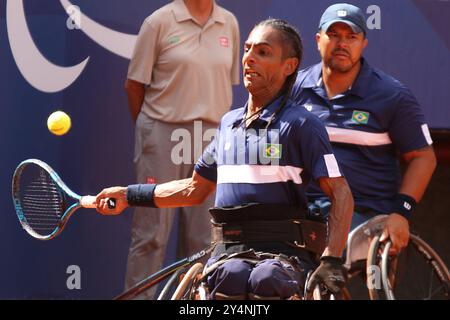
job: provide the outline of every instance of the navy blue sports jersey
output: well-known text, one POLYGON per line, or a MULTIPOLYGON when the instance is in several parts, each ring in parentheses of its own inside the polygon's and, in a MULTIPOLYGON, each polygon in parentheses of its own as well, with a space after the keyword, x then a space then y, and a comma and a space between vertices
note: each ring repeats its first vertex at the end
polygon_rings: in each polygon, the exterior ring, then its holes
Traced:
POLYGON ((281 98, 278 98, 263 110, 259 118, 253 122, 249 128, 245 128, 244 123, 247 107, 232 110, 222 118, 216 137, 207 148, 195 166, 195 171, 203 177, 217 183, 215 206, 219 207, 234 206, 250 203, 283 204, 306 207, 305 185, 312 179, 316 180, 321 177, 339 177, 341 174, 334 156, 331 150, 331 146, 324 126, 318 118, 304 109, 289 101, 280 113, 274 118, 270 127, 266 130, 267 124, 274 113, 279 107, 281 98))
MULTIPOLYGON (((371 67, 363 58, 360 73, 350 89, 330 100, 322 83, 322 62, 299 72, 292 96, 295 101, 320 118, 325 125, 338 163, 349 184, 357 206, 371 209, 381 213, 392 213, 393 198, 398 192, 401 180, 398 155, 419 149, 432 144, 430 134, 422 110, 412 93, 400 82, 382 72, 371 67)), ((312 184, 307 193, 311 200, 324 196, 317 185, 312 184)))

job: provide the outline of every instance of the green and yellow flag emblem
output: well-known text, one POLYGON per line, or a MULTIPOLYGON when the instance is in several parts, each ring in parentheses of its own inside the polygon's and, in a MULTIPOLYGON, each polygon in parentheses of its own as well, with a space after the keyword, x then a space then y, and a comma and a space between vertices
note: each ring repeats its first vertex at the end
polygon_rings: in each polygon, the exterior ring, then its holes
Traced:
POLYGON ((266 158, 275 159, 280 159, 282 154, 282 145, 280 144, 266 144, 265 147, 265 153, 264 153, 266 158))
POLYGON ((360 111, 354 110, 352 116, 352 121, 359 124, 367 124, 369 120, 370 114, 370 113, 362 111, 360 111))

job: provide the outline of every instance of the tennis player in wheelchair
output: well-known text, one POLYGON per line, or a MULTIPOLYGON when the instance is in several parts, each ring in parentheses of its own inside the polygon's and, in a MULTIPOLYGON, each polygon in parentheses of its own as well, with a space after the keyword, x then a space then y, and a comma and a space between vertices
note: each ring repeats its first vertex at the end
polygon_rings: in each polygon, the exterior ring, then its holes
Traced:
POLYGON ((244 84, 249 93, 248 100, 244 107, 232 110, 223 117, 215 137, 198 161, 191 178, 160 184, 146 184, 107 188, 97 195, 97 210, 104 215, 117 215, 130 206, 169 207, 193 206, 201 203, 211 193, 216 190, 215 207, 209 210, 212 216, 212 243, 215 247, 206 267, 209 271, 207 279, 209 295, 213 299, 288 299, 301 296, 321 284, 332 293, 338 293, 343 286, 346 278, 342 257, 350 227, 354 205, 349 187, 339 168, 332 151, 326 130, 319 119, 289 99, 291 89, 295 81, 303 50, 301 38, 295 28, 282 20, 270 19, 261 22, 254 27, 245 43, 245 49, 242 61, 244 84), (307 220, 307 202, 304 190, 310 180, 317 181, 323 191, 331 199, 332 205, 327 224, 307 220), (109 209, 107 203, 108 198, 116 198, 116 208, 109 209), (310 277, 304 289, 306 276, 311 270, 315 270, 310 277))

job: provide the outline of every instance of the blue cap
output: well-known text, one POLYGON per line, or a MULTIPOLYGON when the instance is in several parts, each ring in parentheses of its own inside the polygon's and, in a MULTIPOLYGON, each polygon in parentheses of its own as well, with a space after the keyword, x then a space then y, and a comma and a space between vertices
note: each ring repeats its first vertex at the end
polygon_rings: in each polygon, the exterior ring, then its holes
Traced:
POLYGON ((330 26, 335 23, 340 22, 344 23, 350 26, 355 33, 365 32, 363 33, 367 35, 367 28, 365 18, 363 11, 359 8, 350 4, 342 3, 332 5, 325 10, 321 18, 319 25, 319 30, 327 31, 330 26))

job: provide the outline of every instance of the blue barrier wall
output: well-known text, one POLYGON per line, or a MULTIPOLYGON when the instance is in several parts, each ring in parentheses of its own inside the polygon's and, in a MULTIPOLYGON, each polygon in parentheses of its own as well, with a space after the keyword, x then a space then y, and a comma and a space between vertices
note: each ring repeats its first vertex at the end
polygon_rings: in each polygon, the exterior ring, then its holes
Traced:
MULTIPOLYGON (((66 230, 54 241, 40 242, 31 238, 21 229, 14 212, 10 194, 11 175, 18 163, 27 158, 39 158, 50 164, 76 193, 95 194, 104 186, 129 184, 134 182, 134 171, 132 163, 133 145, 133 125, 128 112, 126 97, 123 87, 129 59, 115 54, 86 35, 82 30, 67 28, 68 16, 59 0, 23 0, 23 10, 29 32, 41 54, 54 64, 61 66, 73 66, 90 57, 86 67, 72 84, 55 92, 44 92, 24 78, 13 55, 7 28, 7 18, 14 28, 9 31, 17 42, 16 30, 20 12, 7 12, 8 2, 22 2, 21 0, 0 0, 0 111, 0 205, 0 299, 20 298, 109 299, 121 292, 130 236, 131 210, 118 217, 101 217, 91 210, 80 210, 70 221, 66 230), (71 115, 73 127, 67 135, 59 137, 50 134, 45 126, 48 114, 60 108, 71 115), (81 290, 69 290, 66 285, 67 276, 66 270, 69 265, 78 265, 81 270, 81 290)), ((371 64, 384 70, 402 81, 415 93, 426 114, 430 127, 450 129, 450 112, 448 106, 450 99, 450 36, 447 22, 450 17, 450 2, 434 0, 404 0, 368 1, 350 1, 365 10, 375 4, 380 10, 380 29, 371 30, 368 35, 369 45, 365 55, 371 64)), ((308 1, 292 0, 219 0, 219 4, 232 11, 238 18, 243 42, 255 23, 270 16, 287 19, 299 27, 305 43, 305 57, 303 67, 319 61, 314 40, 319 18, 324 9, 335 1, 321 0, 308 1)), ((90 19, 108 28, 127 34, 137 34, 142 21, 153 11, 168 2, 160 0, 72 0, 90 19)), ((239 106, 245 101, 246 93, 242 86, 234 89, 234 105, 239 106)), ((38 83, 48 82, 55 75, 47 73, 39 75, 38 83)), ((373 18, 373 13, 367 13, 368 20, 373 18)), ((30 59, 28 52, 21 52, 30 59)))

